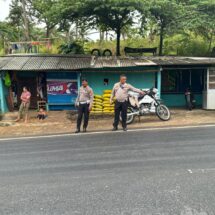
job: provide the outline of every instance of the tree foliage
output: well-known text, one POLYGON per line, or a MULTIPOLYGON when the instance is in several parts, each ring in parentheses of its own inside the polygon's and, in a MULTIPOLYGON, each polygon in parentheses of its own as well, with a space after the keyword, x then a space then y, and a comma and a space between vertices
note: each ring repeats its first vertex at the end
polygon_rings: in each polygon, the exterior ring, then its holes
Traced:
MULTIPOLYGON (((159 46, 159 55, 172 53, 173 48, 169 42, 172 37, 175 41, 174 44, 183 44, 193 50, 191 53, 195 52, 197 44, 206 44, 208 53, 212 50, 215 34, 215 0, 149 0, 85 0, 12 0, 10 6, 10 12, 6 21, 0 23, 0 42, 2 47, 7 41, 28 41, 43 38, 58 38, 66 47, 78 40, 89 41, 88 35, 95 31, 99 32, 100 38, 98 45, 102 48, 106 40, 106 44, 115 45, 115 54, 120 56, 124 44, 129 45, 131 41, 135 41, 136 46, 142 46, 146 47, 159 46), (202 37, 201 41, 195 42, 195 38, 202 37), (149 44, 141 44, 143 38, 149 44), (194 45, 194 48, 189 47, 194 45)), ((181 48, 178 53, 184 53, 181 48)), ((105 47, 113 50, 113 47, 105 47)), ((88 44, 96 44, 95 42, 88 44)))
POLYGON ((152 2, 151 0, 149 7, 150 15, 149 20, 151 20, 156 24, 157 28, 157 32, 160 38, 159 49, 159 55, 163 55, 163 43, 165 35, 169 35, 175 33, 180 29, 183 17, 182 15, 183 9, 183 5, 175 0, 153 0, 152 2))
POLYGON ((128 1, 120 0, 96 0, 98 1, 85 0, 81 8, 83 18, 84 17, 90 17, 90 24, 96 26, 102 26, 115 32, 117 37, 116 39, 117 43, 116 48, 116 55, 120 55, 120 45, 121 33, 122 29, 133 24, 134 23, 134 19, 137 18, 138 14, 138 9, 142 7, 140 6, 141 2, 136 0, 126 0, 128 1))

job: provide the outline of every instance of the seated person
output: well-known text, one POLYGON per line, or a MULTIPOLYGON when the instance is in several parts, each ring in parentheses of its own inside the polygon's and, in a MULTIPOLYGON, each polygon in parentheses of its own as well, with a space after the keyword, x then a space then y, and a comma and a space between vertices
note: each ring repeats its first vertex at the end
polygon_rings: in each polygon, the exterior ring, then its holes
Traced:
POLYGON ((45 120, 43 119, 47 118, 47 114, 45 110, 42 108, 40 108, 38 112, 37 118, 40 120, 45 120))

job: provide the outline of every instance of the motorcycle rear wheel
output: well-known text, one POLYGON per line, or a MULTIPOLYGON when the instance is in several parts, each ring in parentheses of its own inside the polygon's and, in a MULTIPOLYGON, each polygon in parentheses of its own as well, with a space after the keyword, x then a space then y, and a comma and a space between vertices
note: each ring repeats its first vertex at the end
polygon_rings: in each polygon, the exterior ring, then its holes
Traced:
MULTIPOLYGON (((129 115, 131 116, 128 115, 129 113, 133 113, 134 112, 133 108, 129 107, 128 107, 127 111, 127 115, 126 123, 127 125, 133 123, 134 119, 134 115, 129 115)), ((122 119, 120 115, 120 120, 122 123, 122 119)))
POLYGON ((161 104, 157 106, 156 109, 156 113, 160 120, 161 119, 162 121, 166 121, 170 120, 171 115, 169 110, 168 107, 162 104, 161 104))

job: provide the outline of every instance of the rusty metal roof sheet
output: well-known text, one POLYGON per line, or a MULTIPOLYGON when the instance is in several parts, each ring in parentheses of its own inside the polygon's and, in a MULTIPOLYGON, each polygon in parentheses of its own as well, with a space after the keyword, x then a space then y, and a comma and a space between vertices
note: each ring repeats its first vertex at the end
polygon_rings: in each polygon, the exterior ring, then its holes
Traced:
POLYGON ((16 56, 11 55, 11 56, 4 57, 0 57, 0 70, 5 71, 33 71, 64 70, 75 70, 87 68, 90 68, 91 62, 91 57, 85 56, 76 57, 72 56, 56 55, 44 55, 46 56, 40 55, 35 56, 33 55, 16 56))
POLYGON ((150 66, 155 65, 157 64, 148 59, 140 58, 129 58, 111 57, 100 57, 98 58, 93 58, 91 64, 92 68, 111 68, 124 67, 128 67, 145 66, 150 66))
POLYGON ((147 59, 151 60, 152 61, 158 65, 162 66, 179 65, 179 66, 182 65, 210 65, 208 64, 214 65, 215 63, 215 58, 197 57, 175 57, 167 56, 164 56, 160 57, 148 57, 147 59))
POLYGON ((75 70, 87 69, 112 68, 139 67, 146 66, 150 67, 151 66, 184 66, 191 65, 189 66, 202 65, 215 65, 215 58, 208 58, 186 57, 172 57, 170 56, 156 57, 98 57, 84 56, 54 55, 11 55, 9 56, 0 57, 0 71, 53 71, 53 70, 57 71, 64 70, 68 71, 75 70))
POLYGON ((5 66, 8 62, 12 60, 12 58, 8 57, 0 57, 0 69, 5 66))

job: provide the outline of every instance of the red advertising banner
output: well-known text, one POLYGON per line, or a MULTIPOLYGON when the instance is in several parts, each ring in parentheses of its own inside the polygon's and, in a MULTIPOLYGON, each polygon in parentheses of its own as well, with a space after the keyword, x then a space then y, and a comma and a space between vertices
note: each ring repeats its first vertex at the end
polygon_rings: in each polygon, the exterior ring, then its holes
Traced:
POLYGON ((65 80, 47 80, 47 91, 48 95, 73 95, 73 96, 78 94, 78 90, 77 81, 65 80))

